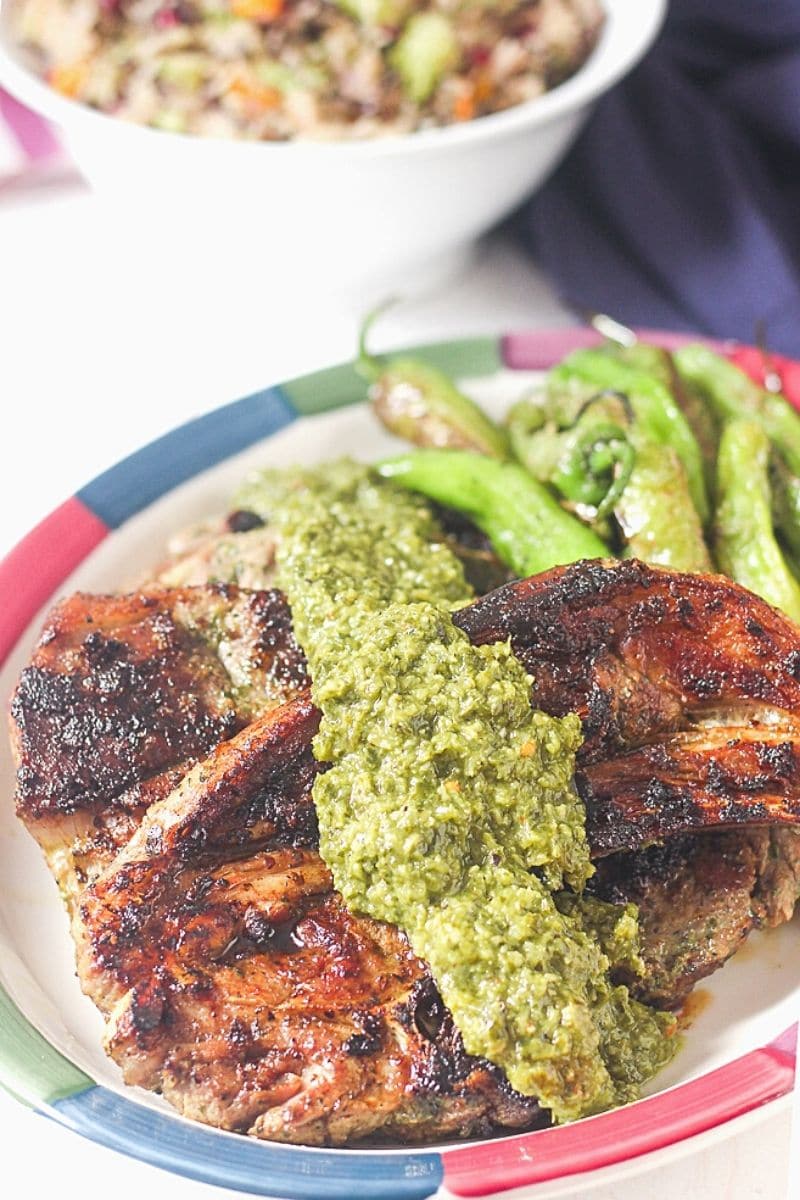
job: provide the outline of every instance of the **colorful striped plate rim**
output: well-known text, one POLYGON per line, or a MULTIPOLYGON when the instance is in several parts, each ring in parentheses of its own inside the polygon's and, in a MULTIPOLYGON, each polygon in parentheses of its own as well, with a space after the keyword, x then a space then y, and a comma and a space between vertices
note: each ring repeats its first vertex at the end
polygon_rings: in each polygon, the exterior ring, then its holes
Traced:
MULTIPOLYGON (((275 1145, 215 1130, 148 1108, 95 1082, 50 1045, 0 987, 0 1084, 24 1103, 98 1143, 189 1178, 254 1194, 297 1200, 350 1200, 358 1193, 376 1200, 425 1200, 436 1195, 483 1197, 624 1163, 714 1129, 789 1093, 794 1083, 797 1025, 774 1041, 700 1077, 625 1108, 570 1125, 444 1150, 394 1151, 323 1150, 275 1145)), ((365 400, 365 384, 347 363, 251 395, 185 424, 138 451, 93 480, 36 526, 0 564, 0 665, 6 659, 35 616, 75 568, 127 520, 182 483, 302 418, 365 400)), ((562 329, 455 341, 410 348, 410 352, 460 377, 490 376, 501 369, 543 370, 577 347, 599 343, 599 336, 587 329, 562 329)), ((722 346, 752 374, 776 368, 754 350, 722 346)), ((642 334, 671 349, 690 338, 644 330, 642 334)))

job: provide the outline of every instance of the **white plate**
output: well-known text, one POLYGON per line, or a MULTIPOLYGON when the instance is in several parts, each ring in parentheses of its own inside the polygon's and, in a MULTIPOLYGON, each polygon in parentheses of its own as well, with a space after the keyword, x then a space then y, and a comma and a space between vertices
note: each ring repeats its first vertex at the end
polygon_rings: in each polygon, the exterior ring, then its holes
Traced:
MULTIPOLYGON (((155 1094, 123 1086, 119 1070, 101 1051, 102 1019, 78 986, 66 917, 40 851, 13 814, 13 769, 6 751, 0 771, 0 982, 17 1012, 0 996, 0 1080, 23 1098, 92 1137, 176 1171, 226 1185, 299 1200, 351 1199, 356 1190, 397 1199, 456 1194, 491 1195, 521 1184, 532 1197, 557 1196, 575 1185, 575 1172, 596 1172, 596 1182, 645 1166, 647 1153, 676 1154, 696 1144, 697 1136, 732 1132, 740 1119, 757 1120, 768 1111, 759 1106, 789 1091, 795 1058, 792 1037, 787 1035, 800 1006, 800 940, 795 923, 750 938, 743 950, 701 988, 707 998, 677 1058, 648 1089, 653 1099, 567 1127, 468 1145, 373 1152, 276 1147, 203 1127, 181 1118, 155 1094)), ((0 626, 0 656, 15 641, 0 675, 0 690, 8 697, 39 633, 42 603, 73 590, 118 591, 160 558, 167 537, 182 526, 225 509, 236 484, 251 466, 316 461, 348 453, 369 461, 398 449, 362 404, 350 404, 364 393, 348 368, 335 368, 230 405, 161 439, 95 481, 44 522, 8 559, 0 571, 5 610, 0 626), (330 411, 300 416, 322 405, 330 411)), ((464 385, 491 412, 501 413, 536 376, 500 366, 502 349, 508 361, 521 361, 510 342, 481 339, 433 348, 432 359, 475 374, 464 385)), ((554 359, 576 342, 574 335, 544 338, 554 359)), ((541 347, 527 359, 541 364, 541 347)))

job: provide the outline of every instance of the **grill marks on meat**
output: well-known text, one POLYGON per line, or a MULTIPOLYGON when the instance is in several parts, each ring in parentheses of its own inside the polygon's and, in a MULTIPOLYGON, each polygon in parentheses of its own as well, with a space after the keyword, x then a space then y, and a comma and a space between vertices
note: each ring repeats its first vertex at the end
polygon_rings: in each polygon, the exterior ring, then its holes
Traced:
POLYGON ((627 749, 657 734, 672 732, 700 716, 732 706, 741 714, 750 706, 756 715, 767 706, 796 728, 800 711, 800 631, 793 623, 756 596, 721 576, 672 572, 635 561, 605 563, 593 560, 563 567, 499 588, 455 615, 455 621, 477 645, 510 638, 516 655, 535 677, 532 701, 552 713, 580 712, 586 739, 580 755, 585 763, 627 749))
MULTIPOLYGON (((20 814, 43 846, 73 908, 80 980, 107 1018, 107 1046, 130 1082, 161 1090, 184 1114, 276 1140, 335 1144, 381 1134, 408 1140, 532 1127, 544 1120, 535 1102, 513 1092, 498 1069, 468 1056, 428 972, 396 929, 347 913, 318 854, 311 786, 318 769, 310 749, 319 716, 308 698, 306 669, 281 595, 216 585, 114 597, 75 597, 56 607, 12 703, 20 814)), ((532 703, 556 715, 579 710, 586 734, 578 779, 587 807, 598 895, 640 903, 647 977, 632 983, 644 997, 677 1006, 696 980, 721 965, 754 926, 789 919, 800 881, 800 834, 779 825, 797 820, 800 632, 767 605, 722 578, 686 576, 633 563, 579 564, 498 589, 454 617, 476 644, 509 638, 534 680, 532 703), (665 837, 666 846, 637 847, 665 837), (686 830, 717 829, 687 838, 686 830)))
POLYGON ((30 664, 23 670, 11 704, 13 746, 18 766, 17 810, 44 849, 68 900, 129 839, 151 803, 169 794, 190 765, 246 724, 255 714, 283 701, 308 683, 304 660, 292 637, 289 610, 280 592, 246 593, 232 587, 200 587, 126 596, 73 596, 54 607, 30 664))
POLYGON ((81 899, 77 931, 79 972, 86 990, 107 1015, 107 1047, 131 1083, 158 1089, 186 1115, 270 1139, 334 1144, 380 1132, 409 1138, 485 1131, 492 1126, 528 1127, 542 1117, 535 1102, 512 1093, 498 1069, 468 1056, 426 970, 397 929, 350 914, 332 889, 330 874, 314 849, 317 834, 309 787, 318 768, 309 751, 319 714, 307 698, 300 698, 251 724, 189 773, 172 797, 153 806, 124 851, 81 899))
POLYGON ((610 759, 590 764, 576 775, 577 787, 587 809, 587 831, 596 856, 652 843, 688 830, 761 823, 800 824, 800 740, 793 731, 722 727, 676 734, 610 759))
POLYGON ((156 774, 164 767, 209 748, 234 731, 236 718, 225 673, 215 656, 205 655, 203 645, 179 626, 170 607, 151 597, 106 600, 77 596, 60 604, 52 615, 30 666, 24 670, 12 703, 12 715, 20 734, 22 764, 18 776, 20 809, 33 818, 66 815, 156 774))
POLYGON ((720 576, 679 574, 632 561, 621 563, 583 562, 504 586, 455 615, 455 621, 476 644, 510 638, 515 653, 533 677, 532 704, 558 716, 576 710, 582 718, 586 740, 579 753, 578 786, 587 808, 588 830, 594 855, 599 856, 691 830, 741 824, 800 823, 800 629, 753 594, 720 576))

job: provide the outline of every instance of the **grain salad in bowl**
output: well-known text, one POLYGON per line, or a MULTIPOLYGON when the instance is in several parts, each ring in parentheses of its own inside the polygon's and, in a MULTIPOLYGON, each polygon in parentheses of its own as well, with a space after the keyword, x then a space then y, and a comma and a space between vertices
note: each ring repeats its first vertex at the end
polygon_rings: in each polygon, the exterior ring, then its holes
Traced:
POLYGON ((18 39, 31 54, 36 69, 57 91, 95 109, 140 124, 180 133, 259 140, 366 138, 464 122, 532 100, 572 76, 587 61, 602 31, 605 14, 597 0, 328 0, 14 0, 13 21, 18 39))

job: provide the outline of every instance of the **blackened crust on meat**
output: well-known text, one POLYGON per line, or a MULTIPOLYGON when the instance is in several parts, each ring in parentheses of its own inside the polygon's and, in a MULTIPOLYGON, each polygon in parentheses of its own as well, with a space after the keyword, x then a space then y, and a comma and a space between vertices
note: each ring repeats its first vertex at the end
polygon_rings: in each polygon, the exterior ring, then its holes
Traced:
MULTIPOLYGON (((283 1141, 334 1145, 378 1136, 410 1140, 535 1127, 544 1120, 535 1102, 514 1093, 498 1069, 467 1054, 428 972, 398 930, 346 911, 319 856, 311 787, 319 769, 310 749, 320 716, 309 699, 304 661, 292 638, 289 609, 278 594, 207 585, 125 597, 77 597, 56 609, 30 668, 67 678, 87 710, 77 722, 26 682, 14 703, 16 749, 22 769, 19 812, 50 856, 54 871, 68 858, 82 986, 107 1016, 106 1046, 130 1082, 160 1090, 181 1112, 209 1123, 283 1141), (168 707, 195 715, 168 737, 158 725, 161 697, 168 707), (94 721, 100 734, 90 765, 80 741, 94 721)), ((755 924, 787 919, 798 891, 800 853, 771 853, 800 835, 777 825, 796 819, 800 635, 792 624, 728 580, 679 575, 638 565, 589 563, 507 586, 457 614, 456 621, 478 643, 507 638, 534 678, 533 703, 554 714, 578 709, 587 735, 578 773, 595 857, 600 895, 641 903, 648 975, 632 986, 666 1004, 678 1002, 695 980, 721 963, 755 924), (732 824, 748 828, 720 835, 716 872, 684 831, 732 824), (661 859, 657 848, 620 852, 665 837, 674 851, 661 859), (675 918, 697 934, 687 954, 675 918)))
POLYGON ((576 783, 587 810, 587 830, 595 857, 671 838, 678 833, 717 826, 800 823, 800 739, 793 739, 785 732, 772 733, 767 729, 710 728, 695 732, 678 733, 602 762, 590 763, 576 774, 576 783))
POLYGON ((230 674, 219 654, 219 643, 239 640, 252 672, 252 685, 261 684, 279 700, 308 684, 304 660, 293 636, 289 608, 279 592, 241 593, 235 587, 185 588, 123 597, 76 595, 60 603, 51 613, 30 665, 23 671, 10 708, 19 761, 17 802, 20 815, 33 819, 49 814, 70 813, 121 793, 178 762, 198 758, 243 725, 248 715, 235 692, 245 690, 230 674))
POLYGON ((554 714, 579 711, 584 725, 583 763, 601 758, 681 728, 707 710, 735 703, 739 708, 768 706, 784 715, 786 724, 800 725, 800 631, 791 621, 749 592, 721 576, 676 573, 632 560, 620 563, 589 560, 503 586, 455 615, 455 621, 477 645, 510 638, 516 655, 534 677, 532 700, 534 705, 554 714))
POLYGON ((232 586, 199 586, 119 596, 74 595, 53 608, 30 663, 22 673, 11 703, 11 736, 18 768, 17 811, 50 857, 67 901, 105 866, 132 834, 150 804, 168 794, 195 762, 258 715, 309 686, 305 660, 294 639, 288 606, 279 591, 247 592, 232 586))
POLYGON ((800 823, 800 628, 762 600, 721 576, 675 573, 635 561, 606 563, 596 560, 563 567, 503 587, 456 614, 454 621, 478 644, 510 638, 514 651, 533 677, 532 704, 556 716, 575 710, 581 715, 585 740, 579 752, 576 781, 587 810, 587 830, 594 857, 706 828, 800 823))
POLYGON ((199 648, 176 624, 171 614, 149 598, 142 598, 137 619, 124 640, 97 627, 88 610, 83 617, 82 637, 75 637, 70 646, 68 669, 53 661, 59 651, 58 634, 77 606, 74 598, 54 613, 33 663, 23 671, 12 701, 11 714, 18 731, 22 759, 18 774, 18 811, 35 819, 48 814, 71 813, 133 787, 173 763, 202 754, 235 731, 237 714, 225 695, 222 669, 203 663, 207 687, 198 684, 199 648))
MULTIPOLYGON (((244 601, 248 616, 246 627, 253 639, 253 655, 258 664, 267 693, 279 701, 311 684, 305 657, 294 636, 290 609, 283 593, 274 588, 269 590, 248 592, 237 590, 237 597, 244 601)), ((232 589, 225 589, 226 594, 232 589)))
POLYGON ((329 871, 313 848, 317 828, 302 817, 310 808, 310 782, 318 768, 309 755, 319 716, 305 696, 252 723, 193 769, 171 797, 150 809, 140 829, 110 867, 82 896, 76 925, 80 976, 86 990, 108 1015, 107 1046, 130 1082, 159 1089, 187 1115, 277 1140, 335 1144, 378 1134, 405 1138, 484 1133, 495 1127, 528 1128, 544 1120, 535 1100, 514 1094, 498 1069, 467 1054, 428 974, 398 930, 348 912, 332 889, 329 871))
MULTIPOLYGON (((310 786, 320 768, 311 754, 311 742, 319 723, 319 714, 306 695, 257 720, 192 770, 172 795, 150 809, 143 824, 114 863, 111 880, 105 875, 81 898, 80 917, 92 932, 93 958, 107 970, 129 982, 141 972, 150 973, 165 966, 164 950, 175 950, 195 916, 208 907, 215 882, 210 866, 252 857, 258 851, 262 869, 270 870, 269 849, 315 847, 319 837, 310 786), (110 896, 115 920, 110 933, 106 926, 93 925, 90 918, 98 895, 110 896), (171 897, 168 911, 162 902, 166 893, 171 897)), ((226 928, 224 943, 214 954, 231 956, 234 937, 251 948, 269 942, 267 924, 276 933, 298 914, 274 909, 262 920, 245 908, 241 913, 241 928, 226 928)), ((224 904, 227 882, 217 880, 217 904, 224 904)))

